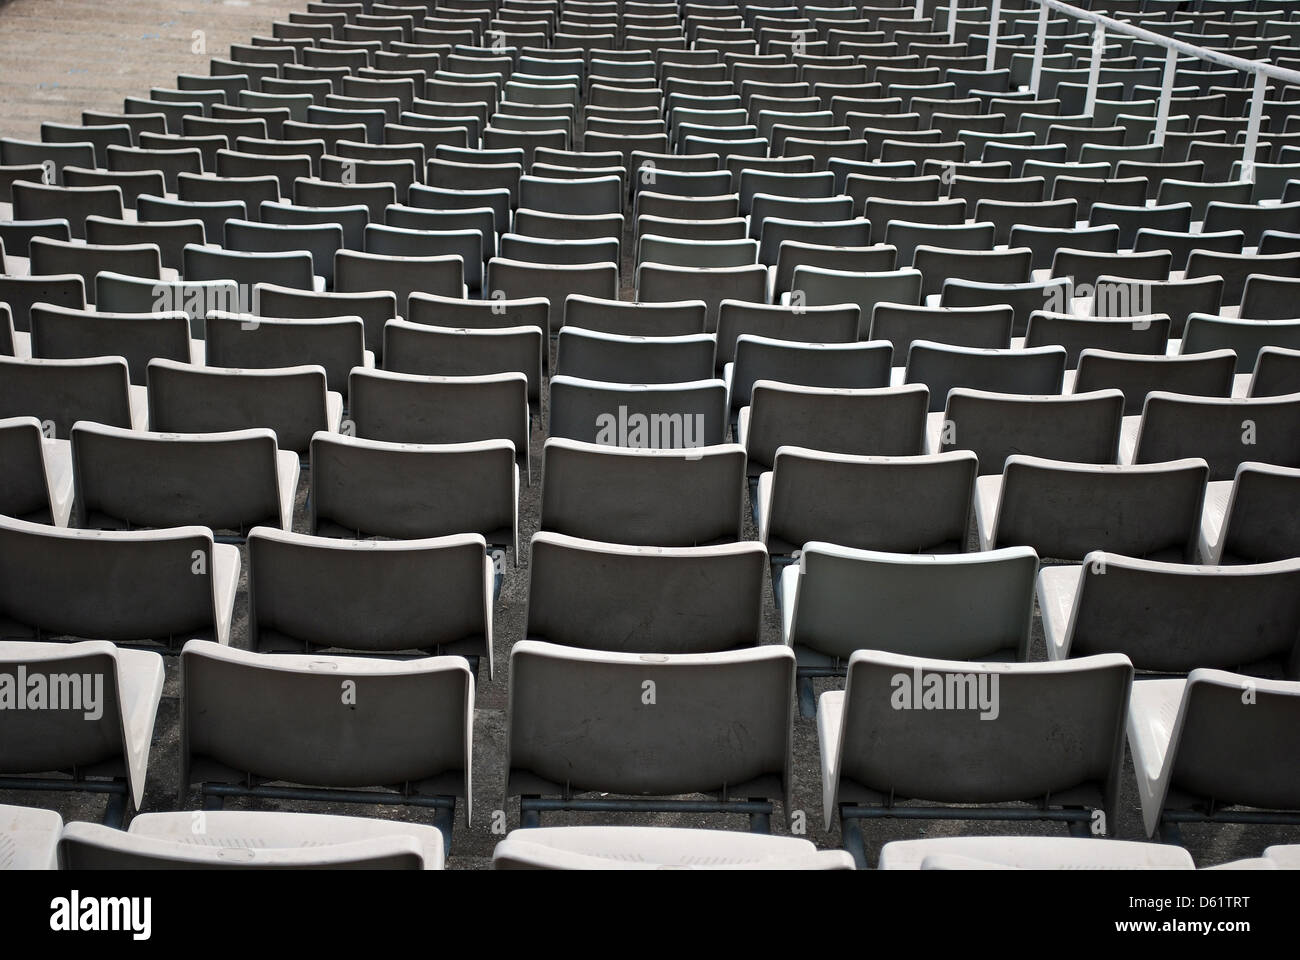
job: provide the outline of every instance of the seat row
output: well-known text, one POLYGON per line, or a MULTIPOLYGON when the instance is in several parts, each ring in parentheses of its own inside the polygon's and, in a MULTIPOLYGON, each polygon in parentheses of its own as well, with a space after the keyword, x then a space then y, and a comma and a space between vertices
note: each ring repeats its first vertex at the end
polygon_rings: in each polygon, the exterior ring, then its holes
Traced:
MULTIPOLYGON (((1003 474, 977 478, 971 454, 892 458, 837 457, 799 448, 781 448, 775 471, 759 478, 760 543, 740 540, 739 448, 713 448, 698 468, 685 458, 609 456, 596 448, 560 442, 553 450, 556 477, 543 493, 542 530, 531 539, 526 636, 579 647, 676 652, 724 650, 758 643, 766 565, 788 644, 808 651, 807 664, 833 668, 863 645, 950 657, 1028 656, 1032 585, 1040 556, 1074 561, 1072 566, 1044 566, 1037 585, 1048 656, 1059 660, 1080 649, 1121 649, 1140 669, 1185 671, 1203 665, 1236 667, 1273 657, 1294 674, 1299 546, 1294 518, 1300 471, 1245 463, 1234 481, 1206 485, 1203 460, 1138 467, 1085 467, 1015 455, 1003 474), (965 552, 973 489, 980 551, 965 552), (698 500, 716 491, 718 499, 673 512, 688 492, 698 500)), ((252 650, 454 651, 492 668, 493 603, 512 534, 514 504, 471 494, 472 484, 491 490, 490 451, 421 447, 364 457, 342 442, 322 450, 309 534, 261 525, 248 531, 248 619, 252 650), (393 475, 378 504, 371 502, 378 470, 393 475), (426 487, 439 494, 448 511, 415 498, 426 487)), ((0 616, 11 638, 96 637, 130 644, 198 636, 228 643, 241 571, 240 552, 197 525, 151 529, 71 529, 0 516, 0 616)), ((181 495, 149 485, 127 494, 137 474, 124 471, 97 485, 107 500, 158 500, 157 519, 198 519, 184 500, 218 499, 211 489, 181 495)), ((86 508, 92 519, 121 526, 121 518, 86 508)))
MULTIPOLYGON (((424 825, 319 814, 216 811, 202 813, 153 813, 136 816, 127 832, 83 821, 65 824, 56 812, 7 805, 0 808, 0 835, 12 844, 7 869, 285 868, 290 866, 320 869, 440 869, 445 862, 440 833, 424 825)), ((496 845, 493 868, 511 870, 709 869, 736 870, 853 868, 852 856, 842 851, 817 851, 808 840, 683 827, 541 827, 513 833, 496 845)), ((1185 849, 1164 844, 1077 838, 1013 837, 968 837, 889 842, 881 851, 880 869, 1193 869, 1194 863, 1185 849)), ((1298 849, 1277 844, 1264 850, 1261 857, 1219 865, 1208 869, 1295 869, 1298 849)))
MULTIPOLYGON (((942 815, 958 819, 972 815, 970 803, 986 818, 1064 822, 1077 833, 1115 822, 1126 723, 1147 834, 1173 840, 1182 821, 1234 822, 1236 804, 1267 808, 1278 823, 1293 817, 1296 712, 1300 707, 1300 685, 1199 668, 1184 679, 1135 681, 1128 659, 1111 653, 1046 665, 957 662, 859 650, 849 660, 845 690, 823 693, 817 715, 826 821, 841 824, 846 847, 863 866, 862 819, 935 817, 935 807, 898 802, 901 797, 940 802, 942 815), (988 806, 1024 800, 1037 806, 988 806), (1172 727, 1154 721, 1178 713, 1172 727)), ((646 656, 581 650, 522 640, 511 654, 505 796, 520 796, 520 826, 538 826, 543 812, 577 810, 610 813, 643 808, 749 815, 755 832, 768 832, 776 801, 792 817, 791 738, 795 656, 787 647, 762 647, 725 653, 646 656)), ((185 806, 194 785, 210 808, 233 796, 429 807, 448 847, 457 800, 471 823, 472 676, 465 660, 452 656, 403 661, 249 653, 194 639, 184 649, 178 806, 185 806)), ((4 642, 3 664, 26 681, 28 709, 5 712, 4 785, 22 786, 25 774, 74 767, 75 786, 117 792, 117 810, 141 803, 164 668, 159 655, 93 641, 69 645, 4 642), (45 709, 30 707, 31 690, 49 691, 45 709)))

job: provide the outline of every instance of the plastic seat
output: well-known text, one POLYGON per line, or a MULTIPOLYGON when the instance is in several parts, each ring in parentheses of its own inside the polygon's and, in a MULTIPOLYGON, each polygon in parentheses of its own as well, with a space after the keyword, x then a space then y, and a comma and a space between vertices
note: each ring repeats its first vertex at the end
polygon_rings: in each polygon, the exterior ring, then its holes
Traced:
POLYGON ((222 433, 164 434, 128 430, 80 421, 70 433, 75 483, 75 515, 78 528, 112 530, 171 527, 194 523, 215 530, 233 530, 238 537, 260 523, 291 529, 299 469, 297 454, 277 449, 275 433, 265 428, 222 433))
POLYGON ((796 446, 778 448, 771 471, 760 476, 756 499, 760 537, 774 558, 788 558, 810 540, 829 541, 832 537, 844 546, 902 553, 963 553, 977 469, 976 456, 966 451, 935 455, 899 456, 860 456, 825 452, 796 446))
MULTIPOLYGON (((1179 822, 1232 822, 1242 819, 1230 808, 1240 805, 1272 811, 1294 811, 1298 804, 1292 781, 1278 775, 1297 755, 1294 715, 1300 683, 1260 679, 1204 668, 1192 671, 1186 679, 1149 680, 1133 685, 1127 727, 1146 833, 1167 842, 1177 840, 1179 822), (1212 813, 1201 812, 1209 795, 1216 797, 1212 813)), ((1282 814, 1280 819, 1291 820, 1295 814, 1282 814)))
POLYGON ((1300 467, 1300 394, 1255 398, 1222 398, 1189 396, 1155 390, 1147 395, 1140 421, 1127 423, 1120 449, 1121 462, 1146 463, 1167 461, 1194 453, 1209 462, 1212 481, 1232 480, 1240 463, 1249 460, 1287 467, 1300 467))
POLYGON ((622 811, 627 805, 609 796, 589 799, 572 796, 593 791, 641 797, 638 807, 650 803, 669 812, 678 804, 669 798, 686 793, 710 793, 720 798, 707 804, 710 810, 749 813, 753 830, 766 832, 774 798, 788 802, 794 656, 788 649, 765 647, 708 654, 662 654, 650 660, 638 654, 589 651, 526 640, 515 643, 511 656, 508 748, 505 764, 507 797, 520 796, 523 826, 538 826, 542 810, 567 807, 605 812, 622 811), (649 689, 679 705, 672 711, 646 711, 640 695, 629 699, 619 692, 632 682, 636 689, 649 689), (717 739, 722 729, 733 729, 740 722, 749 733, 742 744, 717 739), (543 805, 529 800, 541 794, 543 805))
POLYGON ((275 432, 278 447, 305 457, 313 434, 319 430, 338 431, 341 419, 342 397, 328 389, 324 367, 309 365, 258 370, 203 367, 166 360, 151 360, 148 366, 149 429, 165 433, 204 433, 267 427, 275 432))
MULTIPOLYGON (((254 653, 191 640, 183 651, 182 732, 178 805, 184 805, 194 784, 207 802, 229 795, 257 795, 260 787, 248 785, 252 769, 263 776, 326 790, 348 790, 402 783, 404 803, 434 808, 434 823, 449 843, 456 799, 465 800, 467 824, 472 814, 470 749, 473 721, 473 681, 467 661, 457 656, 398 661, 353 657, 254 653), (341 688, 365 698, 369 690, 374 699, 365 710, 338 710, 341 688)), ((358 796, 355 792, 340 792, 339 797, 358 796)))
POLYGON ((760 633, 762 586, 767 552, 753 541, 722 545, 658 548, 599 542, 543 532, 533 536, 525 638, 571 647, 620 652, 671 654, 705 653, 757 646, 760 633))
MULTIPOLYGON (((1300 351, 1281 347, 1262 347, 1257 356, 1255 367, 1247 385, 1246 396, 1252 397, 1272 396, 1300 392, 1300 351)), ((1238 392, 1234 387, 1234 396, 1238 392)))
MULTIPOLYGON (((277 262, 269 260, 254 282, 273 282, 281 286, 315 289, 314 275, 321 277, 327 289, 334 284, 334 256, 344 245, 344 232, 341 225, 333 223, 286 225, 232 219, 226 221, 224 243, 227 251, 278 255, 282 258, 277 262), (303 250, 310 254, 310 269, 305 275, 299 262, 284 255, 303 250)), ((201 274, 223 269, 222 260, 216 259, 205 265, 196 264, 199 276, 191 277, 186 273, 188 279, 208 279, 201 274)), ((225 261, 235 273, 228 279, 236 279, 237 274, 244 273, 239 258, 227 257, 225 261)))
POLYGON ((935 453, 961 449, 971 450, 978 456, 981 475, 1000 475, 1008 457, 1019 452, 1046 459, 1083 463, 1109 464, 1117 462, 1124 405, 1123 393, 1115 389, 1061 396, 1036 396, 1009 394, 959 387, 949 390, 944 411, 929 414, 927 429, 927 451, 935 453))
POLYGON ((975 869, 1005 868, 1039 870, 1191 870, 1196 868, 1187 849, 1165 844, 1087 837, 1016 837, 949 837, 892 841, 881 848, 878 868, 884 870, 935 869, 938 863, 957 869, 958 861, 975 869))
POLYGON ((551 379, 549 435, 605 445, 640 448, 692 448, 723 443, 727 425, 725 384, 716 378, 690 382, 637 384, 614 383, 558 376, 551 379))
POLYGON ((751 386, 750 405, 739 412, 737 438, 746 446, 749 475, 756 476, 771 468, 782 446, 797 445, 838 454, 866 456, 905 456, 921 454, 924 449, 924 416, 929 393, 923 385, 861 389, 821 388, 758 380, 751 386))
POLYGON ((981 476, 977 484, 975 511, 981 549, 1028 544, 1042 557, 1079 561, 1092 550, 1106 550, 1144 559, 1190 562, 1194 556, 1209 469, 1204 460, 1189 459, 1153 464, 1117 466, 1070 463, 1017 454, 1007 458, 1002 475, 981 476))
POLYGON ((446 444, 400 444, 322 433, 313 438, 308 532, 314 535, 358 539, 376 537, 415 540, 469 532, 482 535, 494 553, 517 548, 518 473, 513 445, 504 440, 446 444), (374 496, 382 486, 383 497, 374 496))
POLYGON ((58 844, 63 828, 62 817, 55 811, 12 805, 0 805, 0 837, 4 837, 6 851, 0 867, 7 870, 54 870, 59 868, 58 844))
POLYGON ((397 541, 356 541, 300 534, 261 526, 249 533, 250 643, 254 651, 306 653, 334 649, 379 655, 415 650, 427 655, 464 655, 474 667, 485 660, 489 677, 492 669, 492 612, 494 565, 483 536, 476 533, 397 541), (351 598, 345 603, 329 603, 330 596, 351 598))
MULTIPOLYGON (((385 327, 385 371, 429 376, 465 377, 514 372, 522 373, 528 377, 528 400, 531 408, 540 413, 541 403, 542 360, 546 347, 544 330, 538 325, 515 326, 481 329, 431 325, 419 320, 413 322, 394 318, 385 327)), ((436 315, 429 318, 451 323, 452 318, 436 315)), ((437 309, 433 303, 424 300, 431 312, 437 309)))
POLYGON ((524 373, 510 372, 473 376, 426 376, 386 371, 354 369, 351 375, 349 419, 354 437, 405 444, 449 444, 501 440, 511 442, 525 474, 531 483, 529 448, 530 414, 528 403, 529 377, 524 373))
POLYGON ((442 869, 446 855, 442 834, 434 827, 410 823, 322 814, 246 811, 204 811, 202 835, 195 837, 193 812, 143 814, 133 818, 129 831, 113 830, 97 824, 74 822, 66 825, 58 842, 59 855, 67 869, 293 869, 442 869))
POLYGON ((120 357, 100 357, 85 359, 22 359, 0 356, 0 417, 33 416, 41 422, 43 435, 52 439, 66 440, 74 424, 81 419, 126 428, 143 429, 146 424, 146 390, 131 384, 127 361, 120 357))
POLYGON ((450 297, 464 297, 466 271, 461 255, 419 256, 395 256, 340 250, 335 256, 335 290, 340 293, 389 292, 395 296, 399 315, 406 315, 410 295, 415 292, 450 297))
POLYGON ((32 307, 30 347, 32 356, 39 359, 70 359, 120 356, 127 361, 131 383, 142 388, 145 384, 148 361, 157 358, 189 363, 194 359, 189 318, 184 312, 158 310, 148 313, 116 313, 81 310, 37 304, 32 307))
POLYGON ((1025 546, 983 553, 940 555, 916 555, 853 549, 816 541, 805 544, 797 561, 781 570, 782 637, 798 655, 801 709, 804 716, 814 716, 813 677, 842 675, 854 651, 868 649, 952 659, 1028 661, 1037 555, 1025 546))
POLYGON ((742 495, 745 458, 743 448, 735 444, 721 444, 685 450, 642 449, 551 437, 545 444, 540 530, 566 536, 628 544, 671 547, 733 542, 741 539, 742 495))
POLYGON ((181 638, 206 637, 220 644, 228 643, 240 563, 237 547, 214 543, 211 530, 194 525, 147 531, 98 531, 67 529, 0 517, 0 567, 4 572, 4 592, 0 599, 0 619, 6 623, 6 636, 15 640, 37 640, 63 636, 137 644, 151 641, 171 647, 181 638))
POLYGON ((0 448, 3 452, 6 469, 0 476, 0 514, 31 522, 64 527, 68 525, 73 493, 71 452, 67 443, 44 437, 40 421, 34 417, 12 417, 0 420, 0 448))
POLYGON ((685 336, 704 332, 707 316, 707 304, 701 300, 658 303, 642 303, 572 294, 565 298, 563 310, 564 324, 583 329, 626 336, 685 336))
MULTIPOLYGON (((60 644, 11 640, 0 642, 0 659, 9 675, 78 681, 62 688, 66 709, 3 711, 4 746, 0 751, 0 770, 13 780, 55 769, 79 768, 66 787, 111 794, 104 821, 119 827, 128 807, 138 809, 143 803, 151 741, 164 681, 163 657, 153 651, 122 649, 102 640, 60 644)), ((5 837, 7 866, 16 869, 54 868, 55 852, 45 833, 60 817, 51 811, 42 818, 14 813, 20 808, 5 806, 0 814, 0 835, 5 837)), ((10 534, 8 517, 0 521, 10 534)), ((40 788, 40 780, 33 780, 32 788, 40 788)))
POLYGON ((1235 320, 1211 315, 1191 314, 1180 345, 1182 354, 1192 354, 1203 351, 1230 350, 1235 352, 1237 374, 1252 372, 1259 351, 1265 347, 1300 348, 1300 321, 1290 319, 1269 321, 1235 320))
POLYGON ((852 858, 842 851, 817 851, 810 841, 792 837, 779 837, 727 831, 661 827, 613 827, 567 826, 514 831, 497 844, 493 856, 493 870, 615 870, 658 869, 755 870, 835 870, 852 868, 852 858))
POLYGON ((87 302, 95 303, 95 276, 101 272, 111 272, 156 281, 163 280, 160 249, 154 244, 121 246, 101 245, 59 241, 38 237, 31 241, 30 247, 32 275, 46 277, 76 275, 82 278, 87 302))
POLYGON ((152 222, 143 222, 103 218, 91 215, 85 219, 86 239, 88 243, 98 245, 129 245, 152 244, 159 248, 162 267, 178 271, 183 269, 184 247, 188 244, 203 244, 206 238, 205 223, 199 219, 152 222))
POLYGON ((717 328, 719 311, 723 300, 736 300, 762 304, 768 302, 767 288, 768 276, 766 268, 759 264, 740 267, 677 267, 654 263, 643 263, 637 268, 636 281, 637 300, 648 302, 663 302, 685 300, 703 300, 708 306, 705 332, 714 332, 717 328))
POLYGON ((1121 732, 1134 670, 1122 655, 1103 655, 1057 664, 1001 664, 952 661, 860 650, 850 658, 845 690, 822 693, 817 714, 827 829, 839 818, 845 845, 865 867, 861 819, 935 817, 941 812, 952 818, 1018 819, 1021 807, 988 806, 1014 800, 1034 802, 1038 819, 1068 823, 1073 831, 1087 829, 1100 809, 1109 833, 1117 815, 1123 754, 1121 732), (924 807, 888 802, 894 795, 941 803, 924 807), (922 685, 931 698, 949 709, 924 709, 922 685))
POLYGON ((618 300, 618 264, 606 263, 567 266, 534 264, 497 257, 488 262, 487 287, 494 298, 507 300, 538 296, 546 298, 550 305, 546 330, 549 336, 556 336, 565 321, 564 305, 568 296, 577 295, 609 300, 618 300))
POLYGON ((735 340, 735 359, 723 369, 728 388, 730 408, 733 414, 750 405, 754 384, 761 380, 811 387, 859 389, 887 387, 889 383, 891 350, 883 343, 874 341, 851 343, 804 343, 751 334, 739 334, 735 340))
POLYGON ((1049 659, 1058 660, 1095 653, 1119 652, 1129 658, 1136 669, 1169 673, 1186 672, 1201 667, 1228 668, 1279 660, 1290 677, 1295 675, 1296 636, 1300 621, 1300 608, 1295 599, 1300 578, 1300 559, 1261 564, 1211 567, 1149 561, 1098 551, 1086 555, 1082 565, 1045 567, 1038 577, 1038 593, 1049 659))
POLYGON ((184 276, 190 281, 229 280, 250 288, 258 282, 271 282, 280 286, 308 290, 318 290, 311 253, 301 249, 285 253, 263 253, 213 249, 188 244, 184 251, 184 276))

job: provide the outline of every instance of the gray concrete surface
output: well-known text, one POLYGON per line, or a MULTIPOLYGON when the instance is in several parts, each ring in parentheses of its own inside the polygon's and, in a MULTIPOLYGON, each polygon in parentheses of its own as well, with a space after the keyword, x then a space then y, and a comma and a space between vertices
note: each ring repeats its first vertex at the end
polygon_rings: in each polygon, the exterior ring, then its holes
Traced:
POLYGON ((231 42, 246 43, 253 34, 269 34, 271 21, 287 19, 288 10, 305 10, 306 0, 12 0, 0 5, 0 135, 38 139, 41 120, 77 124, 83 109, 120 113, 124 96, 146 96, 150 87, 174 87, 177 73, 207 73, 207 61, 210 56, 226 57, 231 42), (206 53, 193 52, 201 30, 206 53))

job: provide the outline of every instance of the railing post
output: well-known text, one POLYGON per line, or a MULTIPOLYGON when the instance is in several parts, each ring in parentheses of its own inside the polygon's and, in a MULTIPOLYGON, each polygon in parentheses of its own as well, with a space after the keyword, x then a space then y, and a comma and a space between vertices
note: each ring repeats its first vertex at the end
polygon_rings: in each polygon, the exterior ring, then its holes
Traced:
POLYGON ((1046 4, 1040 0, 1040 11, 1034 50, 1030 86, 1035 95, 1039 93, 1042 68, 1050 10, 1046 4))
MULTIPOLYGON (((1241 177, 1253 182, 1268 85, 1274 79, 1281 85, 1300 86, 1300 70, 1286 69, 1276 64, 1246 60, 1218 50, 1211 50, 1158 34, 1136 25, 1114 20, 1101 13, 1081 9, 1056 0, 1036 0, 1039 10, 1028 88, 1036 96, 1042 95, 1042 77, 1051 11, 1058 10, 1069 20, 1094 24, 1084 109, 1088 117, 1095 118, 1100 85, 1100 74, 1108 33, 1138 39, 1164 48, 1166 53, 1152 142, 1162 146, 1168 134, 1179 55, 1204 63, 1224 66, 1254 77, 1248 122, 1241 160, 1241 177)), ((996 67, 1002 0, 992 0, 989 26, 986 68, 992 71, 996 67)), ((950 36, 955 26, 957 0, 932 0, 948 4, 950 36)))
POLYGON ((1177 62, 1177 51, 1173 48, 1168 48, 1166 58, 1159 101, 1158 101, 1155 131, 1153 137, 1155 143, 1162 144, 1167 130, 1172 98, 1172 94, 1177 62))
POLYGON ((1250 112, 1243 151, 1241 179, 1254 182, 1255 158, 1262 121, 1264 100, 1269 78, 1263 72, 1257 72, 1251 99, 1250 112))
POLYGON ((914 11, 914 19, 919 20, 923 19, 924 15, 924 6, 925 0, 916 0, 914 11))
POLYGON ((1088 78, 1084 114, 1090 117, 1094 115, 1098 89, 1100 69, 1105 47, 1105 26, 1099 22, 1095 24, 1088 78))
POLYGON ((956 43, 956 23, 958 7, 957 0, 952 0, 949 6, 948 13, 948 33, 949 43, 956 43))
POLYGON ((997 38, 999 31, 1001 0, 993 0, 991 8, 986 65, 986 70, 995 70, 997 51, 997 38))

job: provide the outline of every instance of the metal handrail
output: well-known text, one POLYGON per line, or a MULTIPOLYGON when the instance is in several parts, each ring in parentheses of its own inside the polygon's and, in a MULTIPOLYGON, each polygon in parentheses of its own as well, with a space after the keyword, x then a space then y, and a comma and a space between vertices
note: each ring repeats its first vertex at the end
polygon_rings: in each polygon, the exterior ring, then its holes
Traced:
MULTIPOLYGON (((1084 113, 1091 115, 1094 111, 1107 31, 1158 45, 1167 51, 1152 143, 1163 143, 1168 123, 1178 59, 1181 54, 1255 76, 1242 155, 1242 179, 1253 181, 1255 159, 1262 122, 1264 100, 1269 81, 1276 80, 1284 84, 1300 86, 1300 72, 1263 61, 1250 60, 1169 37, 1102 13, 1082 9, 1058 0, 1030 0, 1039 6, 1039 14, 1034 46, 1030 87, 1036 94, 1039 90, 1050 12, 1055 11, 1071 18, 1094 25, 1093 43, 1084 113)), ((992 0, 987 48, 986 69, 994 70, 998 49, 998 38, 1002 0, 992 0)), ((954 29, 959 10, 956 0, 951 0, 948 10, 950 34, 954 29)), ((918 11, 924 0, 918 0, 918 11)))
POLYGON ((1166 36, 1108 15, 1082 9, 1057 0, 1030 0, 1046 10, 1054 10, 1072 18, 1102 25, 1107 31, 1129 36, 1156 44, 1184 55, 1193 57, 1250 74, 1262 74, 1287 84, 1300 86, 1300 71, 1281 67, 1262 61, 1249 60, 1166 36))

